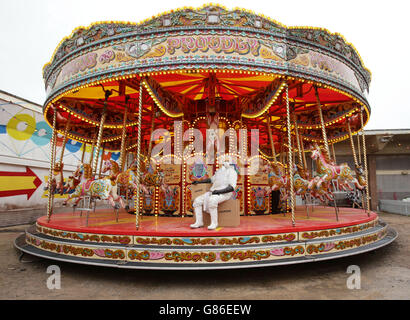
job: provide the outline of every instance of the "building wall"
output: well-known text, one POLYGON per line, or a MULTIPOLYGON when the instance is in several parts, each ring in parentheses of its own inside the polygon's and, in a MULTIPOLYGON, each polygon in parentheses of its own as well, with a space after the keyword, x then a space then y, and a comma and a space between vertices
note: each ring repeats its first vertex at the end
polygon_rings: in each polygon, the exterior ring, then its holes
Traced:
MULTIPOLYGON (((22 208, 34 208, 46 206, 47 192, 44 188, 49 174, 50 152, 50 142, 52 130, 43 118, 41 106, 10 94, 0 91, 0 211, 22 208)), ((90 161, 91 153, 91 146, 85 146, 81 143, 69 139, 66 145, 63 158, 65 179, 73 172, 80 161, 85 147, 84 162, 90 161)), ((56 160, 60 160, 63 141, 63 136, 57 136, 56 160)), ((106 152, 103 160, 110 159, 118 160, 120 154, 106 152)), ((66 197, 57 195, 57 201, 66 197)))
MULTIPOLYGON (((366 141, 367 153, 371 202, 372 209, 376 211, 379 200, 400 200, 410 197, 410 132, 404 130, 388 130, 384 133, 381 129, 377 135, 366 135, 366 141), (390 137, 385 143, 383 140, 386 136, 390 137)), ((336 145, 337 163, 348 162, 351 168, 354 168, 353 155, 351 151, 350 140, 347 140, 336 145)), ((356 151, 358 157, 357 146, 357 140, 355 136, 354 140, 356 151)))
POLYGON ((377 190, 378 198, 380 200, 401 200, 410 196, 410 155, 379 155, 375 157, 376 159, 377 190))

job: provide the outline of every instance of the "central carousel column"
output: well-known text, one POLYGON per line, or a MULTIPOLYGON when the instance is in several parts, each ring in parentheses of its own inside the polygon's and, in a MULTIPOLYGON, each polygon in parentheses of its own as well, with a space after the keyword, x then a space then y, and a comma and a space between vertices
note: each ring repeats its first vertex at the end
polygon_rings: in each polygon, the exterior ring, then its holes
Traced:
POLYGON ((287 125, 288 147, 288 159, 289 171, 288 169, 289 174, 290 196, 291 215, 292 221, 292 226, 295 226, 295 198, 293 182, 293 156, 291 132, 290 110, 289 99, 289 90, 287 82, 286 85, 286 103, 287 125))

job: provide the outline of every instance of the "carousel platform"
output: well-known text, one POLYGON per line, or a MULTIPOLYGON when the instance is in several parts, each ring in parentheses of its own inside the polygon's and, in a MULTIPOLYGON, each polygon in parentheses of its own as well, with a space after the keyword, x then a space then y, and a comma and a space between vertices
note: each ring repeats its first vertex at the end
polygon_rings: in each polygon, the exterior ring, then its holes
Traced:
POLYGON ((193 222, 193 217, 181 217, 145 216, 141 218, 139 230, 135 226, 135 216, 123 211, 119 213, 118 222, 112 209, 98 209, 90 215, 86 227, 86 215, 79 212, 69 212, 54 214, 48 223, 46 216, 40 217, 37 222, 15 241, 15 246, 22 252, 49 259, 77 263, 124 268, 147 269, 224 269, 268 266, 308 262, 338 258, 370 251, 386 245, 395 240, 397 233, 385 223, 373 211, 368 215, 364 210, 348 208, 339 208, 339 220, 336 221, 334 207, 316 207, 309 211, 308 218, 305 206, 296 209, 296 226, 292 226, 290 214, 284 214, 256 216, 242 216, 240 226, 236 228, 221 227, 211 231, 204 228, 192 229, 188 226, 193 222))

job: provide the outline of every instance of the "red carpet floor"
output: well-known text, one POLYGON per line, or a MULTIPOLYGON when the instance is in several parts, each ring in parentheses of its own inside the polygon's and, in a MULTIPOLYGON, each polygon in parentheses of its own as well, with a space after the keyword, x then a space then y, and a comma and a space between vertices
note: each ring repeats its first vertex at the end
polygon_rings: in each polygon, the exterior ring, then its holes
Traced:
POLYGON ((204 228, 192 229, 188 226, 194 222, 194 217, 160 217, 145 216, 140 219, 140 227, 136 231, 135 216, 121 210, 117 224, 114 211, 110 209, 100 209, 90 213, 88 227, 86 227, 86 212, 81 217, 79 212, 72 212, 53 214, 49 223, 46 216, 40 217, 37 222, 42 226, 60 230, 86 233, 151 236, 206 236, 253 235, 330 229, 351 226, 369 222, 377 218, 377 213, 370 212, 370 218, 365 211, 360 209, 344 208, 339 208, 339 221, 336 221, 335 209, 331 207, 315 207, 308 219, 304 205, 296 209, 296 226, 292 227, 291 214, 279 214, 264 216, 242 216, 240 226, 236 228, 221 227, 211 231, 204 228))

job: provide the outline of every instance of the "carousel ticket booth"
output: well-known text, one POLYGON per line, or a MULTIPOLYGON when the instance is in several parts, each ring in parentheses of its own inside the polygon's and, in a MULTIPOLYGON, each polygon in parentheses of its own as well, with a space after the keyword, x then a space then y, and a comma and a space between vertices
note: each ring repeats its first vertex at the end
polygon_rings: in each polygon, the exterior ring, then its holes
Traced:
POLYGON ((59 44, 43 71, 47 96, 43 109, 44 117, 53 132, 50 145, 50 182, 48 186, 48 205, 45 214, 14 243, 23 252, 42 257, 79 263, 127 268, 173 269, 207 269, 267 266, 331 259, 376 249, 392 242, 398 234, 370 210, 367 177, 366 148, 363 129, 371 114, 367 97, 371 76, 354 47, 341 36, 324 29, 307 27, 288 27, 265 16, 241 9, 230 10, 218 5, 208 5, 200 8, 184 8, 164 13, 142 22, 103 22, 76 29, 59 44), (210 214, 203 212, 204 227, 190 228, 195 219, 193 204, 197 197, 210 191, 212 184, 204 183, 216 174, 227 159, 237 174, 236 184, 225 190, 226 200, 218 205, 218 227, 209 231, 210 214), (57 169, 63 164, 64 146, 70 138, 94 150, 89 160, 83 157, 71 176, 64 179, 57 169), (349 138, 356 168, 336 161, 333 144, 349 138), (360 196, 360 208, 338 208, 334 196, 340 189, 360 196), (66 200, 67 212, 54 213, 54 194, 66 184, 74 191, 66 200), (86 216, 79 213, 82 199, 90 199, 89 203, 107 202, 110 208, 90 207, 86 216), (104 158, 107 152, 121 152, 118 160, 104 158), (56 133, 64 135, 63 148, 56 146, 56 133), (362 153, 364 162, 359 164, 356 154, 362 153))

